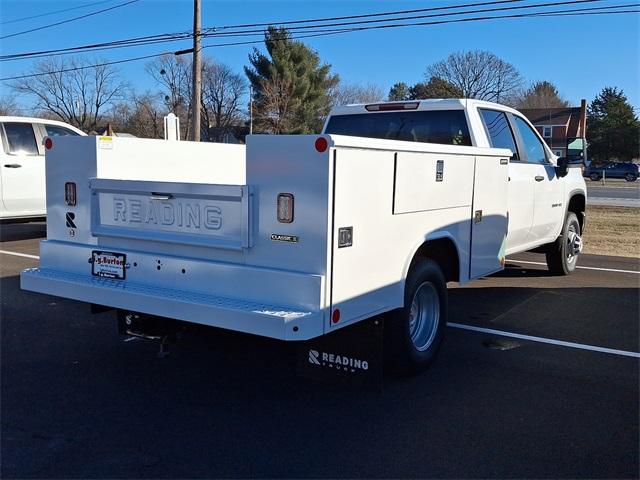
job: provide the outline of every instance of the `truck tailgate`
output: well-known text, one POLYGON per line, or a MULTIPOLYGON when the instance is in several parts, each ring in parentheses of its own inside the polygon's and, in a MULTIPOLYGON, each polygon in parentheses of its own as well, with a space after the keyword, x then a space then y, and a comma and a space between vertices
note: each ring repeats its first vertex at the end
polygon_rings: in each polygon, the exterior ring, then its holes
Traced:
POLYGON ((90 183, 92 195, 91 230, 94 237, 115 237, 232 249, 242 249, 250 246, 250 198, 249 187, 244 185, 220 185, 118 180, 93 178, 90 183))

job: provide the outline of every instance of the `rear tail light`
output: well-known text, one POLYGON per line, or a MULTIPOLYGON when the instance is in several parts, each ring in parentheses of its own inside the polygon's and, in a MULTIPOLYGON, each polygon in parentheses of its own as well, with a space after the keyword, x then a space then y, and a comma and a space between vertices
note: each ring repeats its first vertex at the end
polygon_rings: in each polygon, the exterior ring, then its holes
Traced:
POLYGON ((289 193, 279 193, 277 199, 277 216, 278 222, 283 223, 292 223, 294 219, 294 196, 289 193))
POLYGON ((315 144, 315 148, 318 152, 322 152, 321 153, 326 151, 328 147, 328 142, 325 137, 320 137, 316 139, 315 144))
POLYGON ((76 204, 76 184, 73 182, 66 182, 65 185, 65 201, 66 205, 71 206, 75 206, 76 204))

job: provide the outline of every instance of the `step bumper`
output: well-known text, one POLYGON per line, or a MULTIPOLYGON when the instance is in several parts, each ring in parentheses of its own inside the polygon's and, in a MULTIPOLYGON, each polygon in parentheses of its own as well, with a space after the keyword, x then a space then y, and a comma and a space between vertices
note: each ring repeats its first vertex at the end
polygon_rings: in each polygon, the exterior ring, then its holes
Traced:
POLYGON ((274 304, 259 303, 222 297, 209 294, 148 285, 124 280, 115 280, 45 268, 32 268, 21 272, 21 288, 25 290, 143 313, 181 320, 284 340, 306 340, 323 334, 323 310, 311 311, 274 304))

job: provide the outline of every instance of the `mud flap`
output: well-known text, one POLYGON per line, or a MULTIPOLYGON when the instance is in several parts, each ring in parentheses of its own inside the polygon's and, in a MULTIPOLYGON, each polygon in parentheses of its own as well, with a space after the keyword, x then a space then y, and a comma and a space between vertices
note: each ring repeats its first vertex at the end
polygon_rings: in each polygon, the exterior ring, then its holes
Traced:
POLYGON ((338 330, 331 333, 299 344, 297 352, 297 373, 301 376, 325 383, 335 384, 351 388, 380 391, 383 389, 383 333, 384 321, 382 317, 375 317, 338 330))

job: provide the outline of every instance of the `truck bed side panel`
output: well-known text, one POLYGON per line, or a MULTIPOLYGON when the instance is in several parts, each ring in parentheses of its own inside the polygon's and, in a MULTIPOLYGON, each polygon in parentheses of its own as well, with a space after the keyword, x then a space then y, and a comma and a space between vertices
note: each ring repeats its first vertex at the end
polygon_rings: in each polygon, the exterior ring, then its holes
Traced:
POLYGON ((451 238, 456 244, 460 255, 460 263, 468 271, 468 250, 470 243, 470 218, 474 157, 427 153, 398 153, 391 151, 372 151, 352 149, 337 149, 336 155, 332 285, 331 295, 332 309, 340 308, 342 320, 337 324, 326 324, 331 330, 374 314, 400 307, 403 303, 405 275, 410 261, 417 248, 427 239, 445 237, 451 238), (456 198, 453 207, 445 208, 452 202, 448 199, 438 200, 435 195, 429 200, 436 186, 436 165, 439 160, 445 160, 445 179, 449 174, 452 183, 464 185, 464 189, 449 189, 456 198), (353 246, 339 247, 340 228, 353 228, 353 246), (394 213, 394 198, 400 199, 398 207, 403 213, 394 213), (399 178, 397 174, 396 156, 401 164, 399 178), (431 208, 427 201, 433 201, 435 208, 431 208), (416 168, 411 176, 410 167, 416 168), (428 166, 423 168, 420 159, 428 166))

